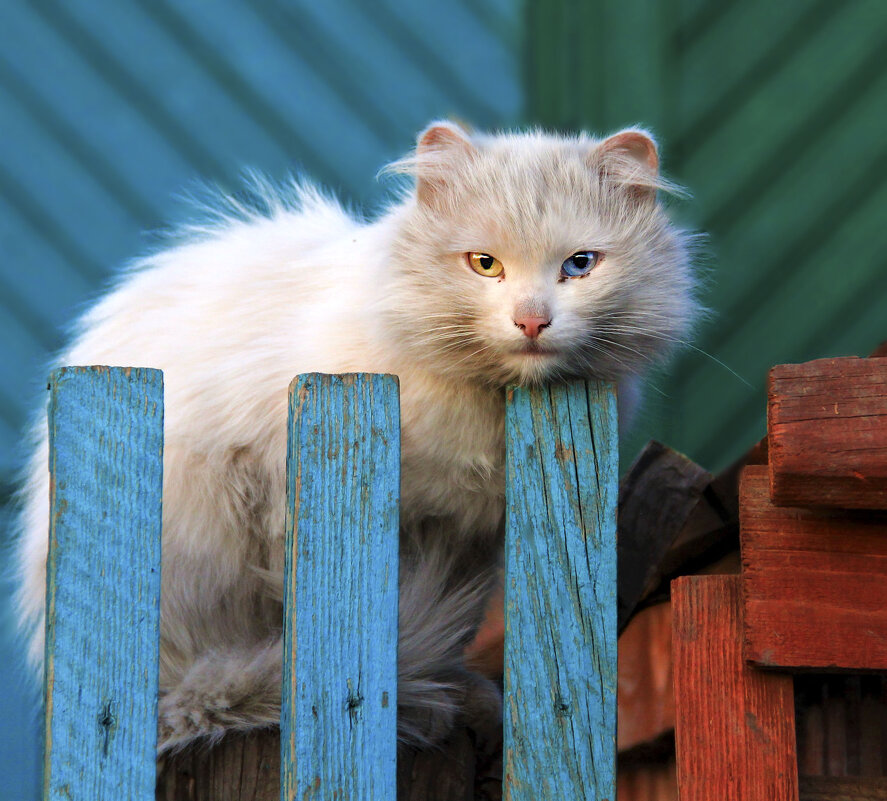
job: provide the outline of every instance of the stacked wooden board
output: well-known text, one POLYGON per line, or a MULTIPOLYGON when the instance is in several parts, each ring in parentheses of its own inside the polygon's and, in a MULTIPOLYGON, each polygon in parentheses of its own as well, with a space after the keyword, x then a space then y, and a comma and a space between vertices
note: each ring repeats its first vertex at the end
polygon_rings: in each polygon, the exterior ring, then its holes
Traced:
MULTIPOLYGON (((718 799, 790 799, 887 798, 887 779, 882 776, 799 776, 793 673, 887 671, 887 358, 843 358, 774 367, 770 374, 768 413, 768 464, 749 466, 743 471, 739 494, 742 564, 739 576, 685 576, 672 583, 677 765, 680 799, 718 799)), ((798 736, 807 736, 808 728, 797 728, 798 736)))

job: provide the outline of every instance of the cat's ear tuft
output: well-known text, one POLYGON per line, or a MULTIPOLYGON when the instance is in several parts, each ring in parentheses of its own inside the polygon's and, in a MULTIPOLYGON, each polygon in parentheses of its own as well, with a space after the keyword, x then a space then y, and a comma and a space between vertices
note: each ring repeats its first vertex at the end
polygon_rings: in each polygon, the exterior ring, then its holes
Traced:
POLYGON ((604 155, 611 153, 624 154, 645 167, 655 174, 659 172, 659 161, 657 145, 651 136, 645 131, 638 129, 629 129, 616 134, 604 140, 598 147, 598 152, 604 155))
POLYGON ((461 163, 471 158, 477 151, 468 134, 460 125, 446 121, 438 121, 430 125, 419 135, 414 158, 417 196, 420 202, 430 205, 437 204, 446 197, 446 189, 461 163))
POLYGON ((657 188, 669 190, 671 185, 659 176, 659 159, 656 143, 649 134, 641 129, 628 129, 613 135, 599 143, 595 149, 593 157, 599 169, 618 184, 627 188, 634 199, 641 202, 655 200, 657 188))
POLYGON ((468 134, 460 125, 447 121, 438 121, 429 125, 418 137, 416 151, 418 155, 457 150, 461 150, 467 153, 473 151, 474 147, 468 134))

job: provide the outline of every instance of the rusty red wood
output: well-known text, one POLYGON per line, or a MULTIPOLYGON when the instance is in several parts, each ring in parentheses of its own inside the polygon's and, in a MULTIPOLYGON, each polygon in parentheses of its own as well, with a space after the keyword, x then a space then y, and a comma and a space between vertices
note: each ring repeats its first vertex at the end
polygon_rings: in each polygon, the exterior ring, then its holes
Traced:
POLYGON ((771 497, 778 505, 801 506, 825 505, 834 507, 887 509, 887 358, 834 358, 793 365, 779 365, 770 370, 768 420, 771 497))
POLYGON ((798 788, 792 680, 790 675, 764 672, 746 665, 741 654, 741 612, 739 578, 735 576, 686 576, 672 582, 672 598, 678 780, 681 801, 747 801, 752 798, 773 801, 798 801, 798 788))
POLYGON ((775 506, 769 499, 766 467, 748 467, 743 475, 740 491, 743 600, 745 616, 745 657, 760 665, 798 668, 887 669, 887 515, 880 512, 840 512, 775 506))

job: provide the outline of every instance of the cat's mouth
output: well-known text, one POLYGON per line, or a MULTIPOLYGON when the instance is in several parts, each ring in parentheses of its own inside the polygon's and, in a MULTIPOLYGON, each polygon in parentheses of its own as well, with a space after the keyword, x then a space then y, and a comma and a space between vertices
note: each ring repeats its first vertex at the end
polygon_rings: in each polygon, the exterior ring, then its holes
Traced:
POLYGON ((553 348, 544 346, 534 342, 529 342, 517 351, 517 355, 532 357, 539 357, 554 356, 558 354, 557 350, 553 348))

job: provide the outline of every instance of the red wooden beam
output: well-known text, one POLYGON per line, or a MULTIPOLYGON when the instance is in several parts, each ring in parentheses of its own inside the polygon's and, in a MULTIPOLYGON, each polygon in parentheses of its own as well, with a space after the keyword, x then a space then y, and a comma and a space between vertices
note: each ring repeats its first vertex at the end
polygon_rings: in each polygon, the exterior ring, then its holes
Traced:
POLYGON ((887 515, 880 512, 840 512, 775 506, 769 499, 766 467, 748 467, 743 474, 740 489, 740 513, 746 658, 760 665, 798 668, 887 669, 887 515))
POLYGON ((741 650, 741 610, 739 576, 686 576, 672 582, 672 599, 676 714, 676 744, 680 801, 747 801, 761 798, 770 801, 798 801, 798 787, 792 678, 788 675, 764 672, 745 665, 741 650))
POLYGON ((771 499, 778 505, 887 509, 887 358, 834 358, 771 368, 769 379, 768 425, 771 499))
POLYGON ((633 617, 618 640, 617 748, 620 754, 638 746, 648 745, 673 731, 675 718, 673 687, 671 605, 666 602, 646 608, 633 617))

